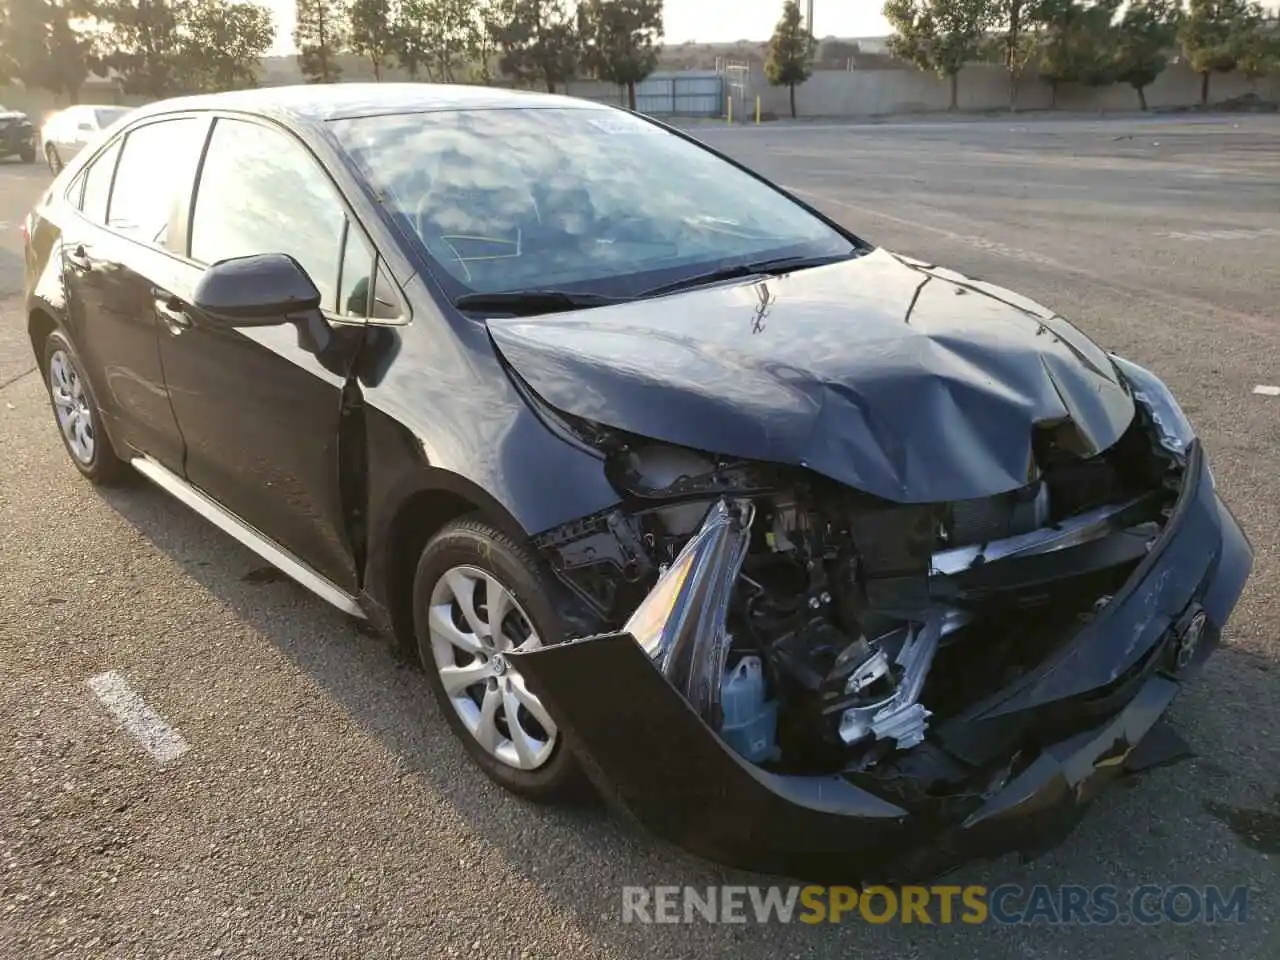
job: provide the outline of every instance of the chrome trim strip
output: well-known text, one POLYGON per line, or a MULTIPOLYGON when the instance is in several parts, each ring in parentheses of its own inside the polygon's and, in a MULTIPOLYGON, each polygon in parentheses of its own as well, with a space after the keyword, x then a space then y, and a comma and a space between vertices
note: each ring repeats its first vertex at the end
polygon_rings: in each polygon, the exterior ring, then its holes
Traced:
POLYGON ((355 598, 227 510, 207 495, 151 458, 142 456, 131 459, 131 464, 138 472, 306 588, 345 613, 360 619, 368 619, 355 598))
POLYGON ((969 569, 980 563, 987 563, 1016 556, 1037 555, 1072 547, 1103 537, 1113 531, 1112 519, 1143 501, 1147 495, 1142 495, 1124 503, 1106 505, 1066 519, 1055 525, 987 543, 956 548, 933 554, 930 575, 953 575, 969 569))

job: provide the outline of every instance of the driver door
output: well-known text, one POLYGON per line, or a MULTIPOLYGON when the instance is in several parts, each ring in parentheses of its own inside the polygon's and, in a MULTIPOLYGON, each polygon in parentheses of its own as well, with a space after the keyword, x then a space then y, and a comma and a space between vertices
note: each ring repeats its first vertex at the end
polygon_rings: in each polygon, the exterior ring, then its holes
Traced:
POLYGON ((342 397, 365 320, 353 289, 372 275, 374 255, 363 235, 349 223, 344 203, 328 175, 299 140, 277 127, 250 119, 216 118, 196 185, 186 245, 188 262, 163 291, 161 353, 174 413, 186 445, 185 479, 341 589, 356 593, 357 573, 341 498, 339 462, 342 397), (195 288, 206 266, 225 259, 259 253, 286 253, 299 262, 321 292, 325 317, 344 343, 357 343, 356 350, 328 356, 301 325, 285 322, 275 326, 229 327, 201 314, 192 304, 195 288))

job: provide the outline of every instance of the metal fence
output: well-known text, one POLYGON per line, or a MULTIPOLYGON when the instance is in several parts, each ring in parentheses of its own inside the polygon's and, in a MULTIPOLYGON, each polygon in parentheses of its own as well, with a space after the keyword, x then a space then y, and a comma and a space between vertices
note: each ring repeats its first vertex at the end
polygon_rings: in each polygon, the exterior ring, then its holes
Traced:
POLYGON ((725 92, 724 77, 713 71, 686 71, 677 73, 655 73, 636 86, 636 109, 642 113, 660 116, 691 116, 714 117, 723 115, 725 107, 725 92))

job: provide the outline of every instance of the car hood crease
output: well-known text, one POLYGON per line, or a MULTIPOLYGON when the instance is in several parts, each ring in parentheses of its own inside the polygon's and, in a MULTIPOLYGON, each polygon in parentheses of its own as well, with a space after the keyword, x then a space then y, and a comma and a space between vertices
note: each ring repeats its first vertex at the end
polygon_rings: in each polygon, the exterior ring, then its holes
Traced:
POLYGON ((1117 441, 1134 417, 1133 400, 1106 353, 1046 308, 991 285, 879 250, 851 260, 761 281, 708 287, 652 300, 534 318, 489 319, 490 335, 508 363, 547 404, 567 413, 640 436, 730 456, 802 466, 876 496, 907 504, 987 497, 1023 487, 1038 476, 1032 445, 1038 428, 1069 428, 1080 455, 1102 451, 1117 441))

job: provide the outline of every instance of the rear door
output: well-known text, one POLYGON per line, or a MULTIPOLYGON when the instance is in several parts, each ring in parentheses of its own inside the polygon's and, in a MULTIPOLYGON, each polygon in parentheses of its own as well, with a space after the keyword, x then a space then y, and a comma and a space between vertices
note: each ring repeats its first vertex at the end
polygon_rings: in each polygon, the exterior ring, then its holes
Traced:
POLYGON ((183 447, 168 396, 159 353, 160 322, 155 292, 181 262, 169 248, 169 227, 188 194, 209 121, 200 116, 160 118, 132 128, 118 137, 91 161, 76 182, 81 193, 71 197, 78 209, 64 223, 62 255, 72 337, 109 424, 107 428, 125 456, 128 449, 152 456, 174 471, 182 469, 183 447))
POLYGON ((340 488, 340 431, 344 388, 364 334, 368 281, 374 266, 373 249, 349 216, 336 186, 308 148, 291 132, 254 118, 219 117, 214 123, 195 192, 187 242, 187 265, 168 287, 170 312, 185 318, 185 325, 171 325, 162 339, 162 358, 176 416, 186 443, 186 479, 340 588, 355 593, 358 575, 340 488), (300 262, 322 294, 327 324, 322 330, 288 322, 277 326, 228 328, 201 315, 191 303, 203 268, 222 260, 259 253, 286 253, 300 262))

